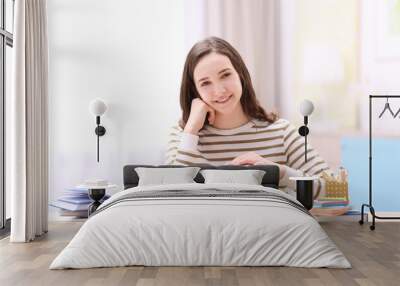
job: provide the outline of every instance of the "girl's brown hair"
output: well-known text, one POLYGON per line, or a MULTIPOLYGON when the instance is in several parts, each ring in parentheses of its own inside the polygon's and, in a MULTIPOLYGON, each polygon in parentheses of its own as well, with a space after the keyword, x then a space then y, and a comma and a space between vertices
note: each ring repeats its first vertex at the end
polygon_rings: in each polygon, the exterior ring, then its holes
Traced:
MULTIPOLYGON (((271 112, 267 113, 260 105, 256 97, 255 93, 248 70, 243 61, 239 53, 225 40, 215 37, 209 37, 197 43, 192 47, 187 56, 184 67, 180 92, 180 103, 182 111, 182 116, 180 125, 183 129, 186 124, 190 114, 191 104, 192 100, 200 97, 197 91, 193 75, 196 65, 203 57, 213 52, 227 56, 230 60, 234 68, 239 75, 242 86, 242 91, 241 102, 244 113, 251 118, 253 118, 272 123, 276 121, 278 117, 276 113, 271 112)), ((208 124, 207 118, 206 123, 208 124)))

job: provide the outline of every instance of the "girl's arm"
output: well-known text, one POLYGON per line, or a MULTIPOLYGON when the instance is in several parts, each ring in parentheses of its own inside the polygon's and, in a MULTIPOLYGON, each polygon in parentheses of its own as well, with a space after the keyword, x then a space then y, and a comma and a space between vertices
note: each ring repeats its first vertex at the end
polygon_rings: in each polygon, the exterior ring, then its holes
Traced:
POLYGON ((182 165, 205 164, 210 164, 210 162, 201 155, 197 148, 199 136, 190 133, 184 132, 181 127, 177 126, 172 128, 169 137, 168 146, 166 154, 166 164, 173 165, 182 165))

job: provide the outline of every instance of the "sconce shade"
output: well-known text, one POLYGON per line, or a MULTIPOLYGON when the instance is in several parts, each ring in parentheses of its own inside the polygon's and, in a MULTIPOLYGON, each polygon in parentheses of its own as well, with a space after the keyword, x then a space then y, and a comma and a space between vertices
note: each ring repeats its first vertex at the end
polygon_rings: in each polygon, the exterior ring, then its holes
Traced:
POLYGON ((107 108, 106 104, 100 99, 99 100, 98 98, 91 101, 89 107, 90 112, 95 116, 100 116, 102 115, 106 112, 107 108))
POLYGON ((308 100, 305 100, 301 102, 300 107, 300 113, 304 116, 308 116, 313 112, 314 108, 314 106, 312 102, 308 100))

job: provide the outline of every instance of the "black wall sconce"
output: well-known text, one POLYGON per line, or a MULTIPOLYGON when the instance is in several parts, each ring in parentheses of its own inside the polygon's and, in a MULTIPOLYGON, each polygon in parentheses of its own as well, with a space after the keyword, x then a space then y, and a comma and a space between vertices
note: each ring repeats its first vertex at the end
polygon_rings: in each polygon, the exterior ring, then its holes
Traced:
POLYGON ((97 162, 99 162, 99 137, 105 135, 106 131, 104 127, 100 125, 100 117, 106 112, 107 108, 106 104, 101 100, 100 99, 96 99, 92 101, 91 100, 89 107, 90 112, 96 117, 96 123, 97 127, 95 129, 95 133, 97 136, 97 162))
POLYGON ((301 136, 305 137, 305 162, 307 162, 307 135, 309 134, 309 130, 307 126, 308 124, 308 116, 311 115, 314 109, 314 106, 312 102, 308 100, 305 100, 301 102, 300 107, 300 113, 303 115, 304 119, 304 125, 300 127, 298 131, 301 136))
MULTIPOLYGON (((313 181, 318 177, 301 176, 299 177, 292 177, 289 179, 296 181, 296 197, 298 201, 302 203, 305 208, 309 210, 313 207, 313 181)), ((300 105, 300 112, 304 118, 304 125, 299 128, 298 131, 301 136, 305 137, 305 161, 307 164, 307 135, 309 134, 309 130, 307 126, 308 124, 308 116, 314 111, 314 106, 312 102, 308 100, 303 100, 300 105)))

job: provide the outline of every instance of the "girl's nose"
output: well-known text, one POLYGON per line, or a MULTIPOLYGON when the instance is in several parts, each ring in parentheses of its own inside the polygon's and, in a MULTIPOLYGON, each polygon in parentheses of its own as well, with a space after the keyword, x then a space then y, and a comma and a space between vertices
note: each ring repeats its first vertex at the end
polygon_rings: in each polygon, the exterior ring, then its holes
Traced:
POLYGON ((215 91, 215 93, 217 96, 222 95, 226 92, 226 88, 222 85, 217 85, 215 91))

